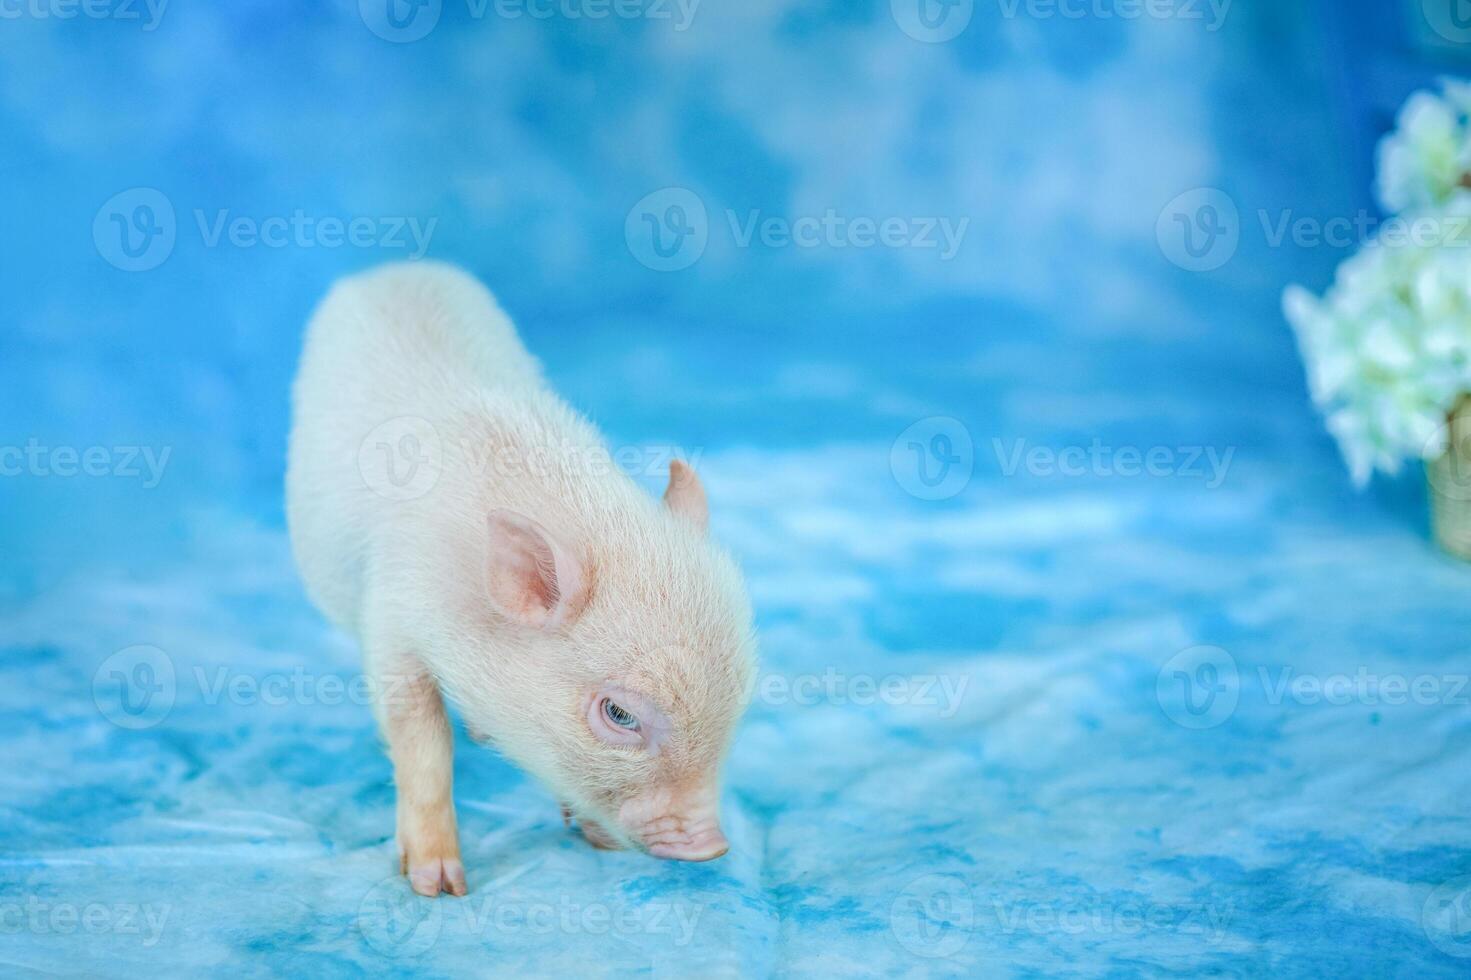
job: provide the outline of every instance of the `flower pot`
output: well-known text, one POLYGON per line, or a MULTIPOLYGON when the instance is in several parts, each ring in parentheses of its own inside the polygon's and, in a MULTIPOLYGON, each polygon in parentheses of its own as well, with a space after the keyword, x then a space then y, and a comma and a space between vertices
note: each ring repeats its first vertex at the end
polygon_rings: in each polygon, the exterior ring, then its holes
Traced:
POLYGON ((1439 546, 1449 553, 1465 560, 1471 560, 1471 394, 1462 398, 1448 417, 1449 436, 1447 450, 1443 455, 1425 463, 1429 489, 1432 532, 1439 546))

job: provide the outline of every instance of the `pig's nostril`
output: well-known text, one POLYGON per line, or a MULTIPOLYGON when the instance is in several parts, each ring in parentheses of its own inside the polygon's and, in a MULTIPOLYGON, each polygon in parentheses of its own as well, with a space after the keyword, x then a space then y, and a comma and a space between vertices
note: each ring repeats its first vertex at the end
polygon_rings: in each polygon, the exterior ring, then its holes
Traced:
POLYGON ((647 847, 650 854, 660 858, 690 862, 702 862, 717 859, 728 852, 729 844, 724 835, 718 832, 710 835, 703 835, 683 841, 652 843, 647 847))

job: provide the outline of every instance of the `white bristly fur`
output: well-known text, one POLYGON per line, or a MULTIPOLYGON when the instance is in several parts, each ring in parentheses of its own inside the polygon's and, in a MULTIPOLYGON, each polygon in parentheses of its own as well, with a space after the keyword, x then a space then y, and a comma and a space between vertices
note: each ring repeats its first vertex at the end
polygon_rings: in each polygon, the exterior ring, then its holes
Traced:
POLYGON ((580 817, 593 840, 642 846, 712 833, 719 765, 752 686, 755 659, 749 606, 738 569, 703 531, 704 491, 666 506, 654 500, 613 464, 596 429, 557 397, 486 288, 451 266, 425 262, 385 266, 339 282, 322 302, 308 328, 296 384, 287 476, 287 513, 294 552, 310 596, 330 619, 359 639, 399 786, 399 844, 416 890, 464 892, 449 784, 449 732, 438 692, 457 707, 470 730, 544 781, 580 817), (492 514, 509 512, 530 521, 564 551, 563 571, 579 570, 553 622, 530 624, 490 597, 500 555, 488 529, 492 514), (664 714, 668 732, 646 750, 606 744, 593 734, 587 716, 587 701, 607 684, 635 692, 664 714), (403 471, 420 456, 422 494, 380 493, 389 460, 403 471))

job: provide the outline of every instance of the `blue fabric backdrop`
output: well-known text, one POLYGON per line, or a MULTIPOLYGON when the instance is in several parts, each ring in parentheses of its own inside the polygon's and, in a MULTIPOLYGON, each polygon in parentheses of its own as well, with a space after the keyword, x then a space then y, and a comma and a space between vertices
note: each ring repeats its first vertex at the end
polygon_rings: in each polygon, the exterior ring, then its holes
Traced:
POLYGON ((1464 974, 1471 968, 1470 570, 1430 546, 1418 470, 1355 493, 1307 398, 1278 295, 1292 281, 1321 290, 1352 247, 1304 240, 1293 222, 1372 221, 1372 147, 1406 93, 1466 64, 1468 38, 1437 4, 1163 3, 1068 3, 490 0, 184 3, 0 3, 0 507, 0 965, 21 975, 489 974, 747 975, 1464 974), (417 900, 393 873, 393 787, 367 708, 350 695, 357 654, 305 601, 284 540, 281 488, 290 378, 305 317, 336 275, 421 254, 465 264, 494 288, 561 390, 599 422, 654 492, 665 447, 696 458, 711 492, 715 532, 746 566, 762 635, 764 681, 730 762, 725 801, 733 853, 700 867, 594 851, 562 827, 553 798, 487 751, 462 744, 455 768, 470 898, 417 900))

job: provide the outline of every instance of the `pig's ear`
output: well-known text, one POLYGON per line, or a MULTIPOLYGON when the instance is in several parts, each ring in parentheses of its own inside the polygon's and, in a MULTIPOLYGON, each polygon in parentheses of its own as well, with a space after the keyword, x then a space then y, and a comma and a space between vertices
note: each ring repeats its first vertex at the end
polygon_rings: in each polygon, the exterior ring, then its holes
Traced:
POLYGON ((576 618, 586 603, 589 583, 585 567, 575 554, 533 520, 509 510, 494 510, 487 517, 487 587, 491 601, 498 610, 512 620, 532 628, 549 629, 566 624, 576 618))
POLYGON ((705 491, 695 471, 681 460, 675 459, 670 464, 669 481, 663 497, 665 503, 673 513, 689 521, 702 532, 708 527, 708 506, 705 491))

